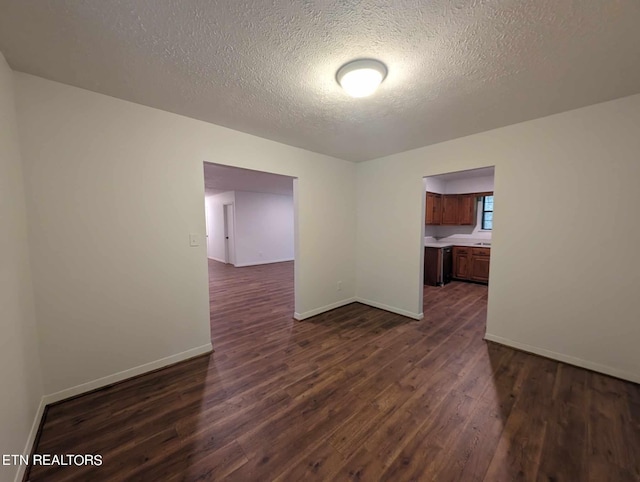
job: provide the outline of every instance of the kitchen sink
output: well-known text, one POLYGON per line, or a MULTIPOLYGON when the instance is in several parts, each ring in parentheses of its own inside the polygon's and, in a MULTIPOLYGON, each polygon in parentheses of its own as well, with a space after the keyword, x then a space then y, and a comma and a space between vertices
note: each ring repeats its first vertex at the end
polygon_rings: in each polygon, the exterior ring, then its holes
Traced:
POLYGON ((481 243, 475 243, 476 246, 491 246, 491 243, 479 242, 481 243))

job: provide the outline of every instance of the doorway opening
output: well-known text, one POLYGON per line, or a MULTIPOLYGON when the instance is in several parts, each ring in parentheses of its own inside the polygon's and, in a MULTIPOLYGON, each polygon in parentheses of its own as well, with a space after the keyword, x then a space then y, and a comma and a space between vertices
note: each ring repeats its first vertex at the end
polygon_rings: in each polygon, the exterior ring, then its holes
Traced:
POLYGON ((209 280, 211 336, 216 350, 250 333, 259 336, 273 333, 287 328, 292 323, 295 310, 295 276, 297 208, 296 179, 288 176, 204 162, 206 244, 209 280))
POLYGON ((426 320, 429 312, 435 305, 449 304, 463 309, 466 305, 461 300, 467 300, 474 304, 464 309, 478 309, 482 319, 483 330, 486 324, 486 306, 490 281, 490 266, 494 220, 494 187, 495 167, 454 172, 433 176, 424 177, 424 207, 422 220, 423 232, 423 243, 421 249, 422 304, 426 320))

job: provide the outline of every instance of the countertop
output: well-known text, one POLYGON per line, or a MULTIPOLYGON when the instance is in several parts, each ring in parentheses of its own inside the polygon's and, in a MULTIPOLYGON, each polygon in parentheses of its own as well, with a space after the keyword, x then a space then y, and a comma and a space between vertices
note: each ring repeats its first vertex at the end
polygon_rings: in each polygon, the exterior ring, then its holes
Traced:
POLYGON ((445 248, 454 246, 455 245, 451 243, 441 242, 432 242, 430 243, 425 243, 424 247, 437 248, 445 248))
POLYGON ((481 248, 491 248, 491 245, 480 245, 477 243, 490 242, 491 241, 471 240, 452 240, 450 241, 427 242, 423 245, 426 247, 435 248, 444 248, 456 246, 472 247, 481 248))

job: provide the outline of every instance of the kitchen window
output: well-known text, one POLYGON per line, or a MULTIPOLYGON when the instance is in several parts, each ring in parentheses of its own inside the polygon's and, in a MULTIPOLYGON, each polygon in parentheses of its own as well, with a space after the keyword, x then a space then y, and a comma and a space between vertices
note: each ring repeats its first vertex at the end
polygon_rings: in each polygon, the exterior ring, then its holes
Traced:
POLYGON ((493 214, 493 195, 489 196, 484 196, 483 199, 482 225, 482 230, 492 230, 493 214))

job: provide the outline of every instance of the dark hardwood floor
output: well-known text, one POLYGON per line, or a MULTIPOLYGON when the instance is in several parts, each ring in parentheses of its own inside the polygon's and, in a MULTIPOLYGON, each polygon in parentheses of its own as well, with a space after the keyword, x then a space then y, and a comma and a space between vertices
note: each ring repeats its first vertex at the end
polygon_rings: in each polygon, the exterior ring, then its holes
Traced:
POLYGON ((487 286, 454 282, 442 288, 425 287, 425 321, 415 321, 356 303, 302 322, 293 321, 293 265, 286 263, 238 269, 210 261, 213 355, 203 356, 48 408, 36 453, 103 455, 101 467, 33 467, 30 480, 108 480, 177 481, 181 480, 284 481, 312 480, 559 481, 640 481, 640 386, 483 341, 487 301, 487 286))

